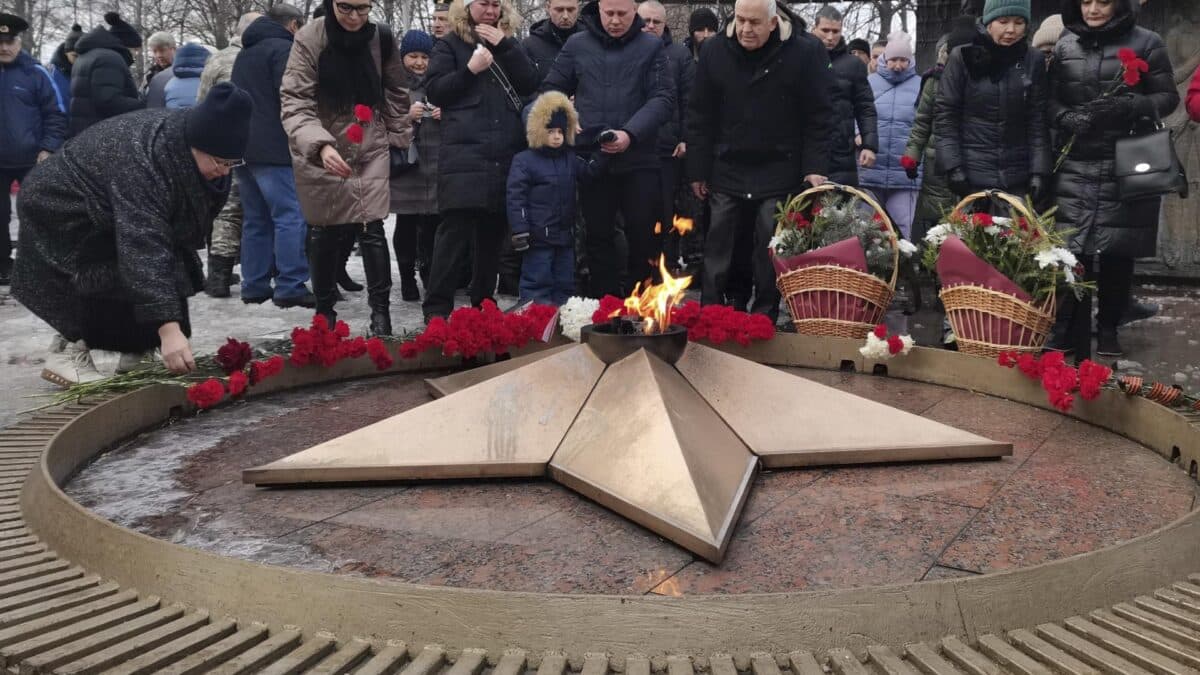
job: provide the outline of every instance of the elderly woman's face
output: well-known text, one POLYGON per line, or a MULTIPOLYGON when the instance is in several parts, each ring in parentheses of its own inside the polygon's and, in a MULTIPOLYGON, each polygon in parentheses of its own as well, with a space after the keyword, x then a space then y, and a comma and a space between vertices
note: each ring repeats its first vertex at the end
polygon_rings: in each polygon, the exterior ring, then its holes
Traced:
POLYGON ((1024 38, 1027 28, 1027 23, 1023 17, 1015 16, 998 17, 986 25, 987 31, 989 35, 996 44, 1007 47, 1012 45, 1024 38))
POLYGON ((501 4, 499 0, 476 0, 469 5, 469 11, 472 21, 477 25, 483 25, 496 26, 501 16, 501 4))

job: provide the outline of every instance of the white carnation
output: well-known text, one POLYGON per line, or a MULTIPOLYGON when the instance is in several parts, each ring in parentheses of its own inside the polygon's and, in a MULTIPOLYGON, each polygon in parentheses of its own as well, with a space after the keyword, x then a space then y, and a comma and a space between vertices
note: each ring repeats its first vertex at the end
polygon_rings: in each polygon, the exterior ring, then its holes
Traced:
POLYGON ((774 252, 777 252, 778 248, 782 243, 782 238, 777 235, 771 238, 768 243, 768 249, 774 252))
POLYGON ((940 247, 947 237, 953 233, 953 227, 949 224, 943 223, 929 229, 924 238, 925 241, 935 247, 940 247))
POLYGON ((592 316, 599 307, 599 300, 579 297, 571 297, 559 310, 560 323, 563 335, 576 342, 581 340, 581 327, 592 324, 592 316))
POLYGON ((989 235, 996 235, 1001 232, 1001 228, 995 225, 991 225, 984 228, 984 232, 989 235))
POLYGON ((904 255, 909 257, 916 253, 918 249, 913 243, 906 239, 900 239, 898 242, 899 251, 904 255))
POLYGON ((997 217, 993 217, 993 223, 996 225, 1008 228, 1010 228, 1013 222, 1011 218, 999 216, 995 216, 997 217))

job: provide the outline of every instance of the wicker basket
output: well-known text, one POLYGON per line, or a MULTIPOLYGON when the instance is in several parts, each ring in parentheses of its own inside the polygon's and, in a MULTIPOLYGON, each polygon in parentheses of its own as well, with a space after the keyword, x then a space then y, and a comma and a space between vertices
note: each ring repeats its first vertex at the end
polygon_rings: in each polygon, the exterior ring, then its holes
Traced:
MULTIPOLYGON (((895 244, 896 230, 888 215, 872 196, 856 188, 832 183, 826 183, 807 190, 792 198, 793 203, 817 194, 835 191, 853 195, 875 210, 886 225, 893 240, 893 270, 889 282, 871 274, 833 265, 816 265, 788 271, 777 276, 777 284, 792 316, 797 333, 806 335, 840 337, 862 340, 873 327, 881 321, 894 296, 896 280, 899 268, 899 249, 895 244)), ((777 230, 777 234, 785 226, 781 223, 777 230)))
MULTIPOLYGON (((1030 304, 1011 295, 970 284, 944 288, 939 292, 960 351, 972 355, 995 358, 1002 352, 1040 352, 1054 323, 1056 305, 1054 292, 1040 303, 1030 304)), ((1039 223, 1038 219, 1021 200, 1000 191, 982 191, 967 196, 955 207, 955 211, 961 211, 975 201, 983 198, 1003 200, 1031 223, 1039 223)))

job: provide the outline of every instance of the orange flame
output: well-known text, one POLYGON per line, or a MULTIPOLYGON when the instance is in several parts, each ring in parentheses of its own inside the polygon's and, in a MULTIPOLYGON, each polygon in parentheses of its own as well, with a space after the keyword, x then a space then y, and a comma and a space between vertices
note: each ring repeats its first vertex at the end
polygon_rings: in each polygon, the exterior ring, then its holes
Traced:
POLYGON ((661 234, 662 229, 662 225, 661 222, 656 222, 654 228, 654 234, 661 234))
POLYGON ((690 233, 694 228, 694 223, 693 219, 674 215, 672 229, 679 233, 681 236, 690 233))
MULTIPOLYGON (((641 283, 636 284, 631 294, 624 302, 624 312, 643 318, 643 334, 664 333, 669 326, 671 311, 684 298, 685 292, 692 280, 691 276, 675 278, 671 276, 665 265, 665 256, 660 255, 658 266, 663 280, 662 284, 654 285, 647 281, 644 290, 641 283)), ((623 310, 617 310, 612 316, 620 314, 623 310)))

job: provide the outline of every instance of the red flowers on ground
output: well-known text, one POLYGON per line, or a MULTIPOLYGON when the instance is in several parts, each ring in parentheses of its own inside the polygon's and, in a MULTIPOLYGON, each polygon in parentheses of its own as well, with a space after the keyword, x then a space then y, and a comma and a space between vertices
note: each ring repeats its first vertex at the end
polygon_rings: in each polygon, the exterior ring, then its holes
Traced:
POLYGON ((245 373, 238 371, 230 374, 228 384, 230 397, 237 397, 243 394, 249 385, 249 381, 245 373))
POLYGON ((899 335, 892 335, 887 338, 888 351, 893 356, 898 354, 904 349, 904 343, 899 335))
POLYGON ((1074 404, 1074 393, 1078 392, 1084 400, 1093 400, 1099 396, 1101 386, 1113 376, 1111 369, 1086 359, 1080 362, 1078 369, 1066 365, 1064 355, 1060 352, 1048 352, 1039 357, 1028 353, 1016 354, 1009 351, 998 355, 998 365, 1011 368, 1015 365, 1021 372, 1031 379, 1039 380, 1047 395, 1048 402, 1054 407, 1064 412, 1069 412, 1074 404))
POLYGON ((453 311, 448 320, 436 316, 419 336, 401 345, 399 354, 403 358, 412 358, 425 351, 439 346, 442 355, 472 358, 484 353, 504 354, 542 336, 556 309, 533 305, 522 312, 503 313, 491 300, 485 300, 481 308, 462 307, 453 311))
POLYGON ((356 123, 350 125, 345 132, 347 139, 352 143, 357 145, 363 142, 365 135, 365 129, 360 125, 356 123))
POLYGON ((379 337, 373 337, 365 341, 365 348, 367 353, 376 366, 378 370, 386 370, 392 367, 394 362, 387 347, 379 337))
POLYGON ((368 106, 361 104, 357 104, 354 108, 354 117, 361 123, 368 123, 372 121, 373 115, 373 110, 368 106))
POLYGON ((720 344, 731 340, 745 347, 755 340, 768 340, 774 337, 775 331, 774 326, 770 319, 764 315, 741 312, 724 305, 702 305, 694 300, 674 308, 672 315, 672 323, 680 325, 687 329, 689 341, 704 340, 713 344, 720 344))
POLYGON ((907 170, 915 170, 918 166, 917 161, 911 157, 907 155, 902 155, 899 160, 901 167, 907 170))
POLYGON ((227 375, 237 371, 241 371, 253 358, 253 352, 249 344, 229 337, 225 345, 221 346, 218 350, 215 360, 227 375))
POLYGON ((265 361, 255 361, 250 364, 249 371, 249 385, 255 385, 270 377, 277 375, 282 372, 285 364, 285 360, 282 356, 276 355, 265 361))
POLYGON ((622 316, 626 314, 627 310, 623 300, 611 295, 606 295, 600 299, 599 308, 593 313, 592 320, 593 324, 605 323, 615 316, 622 316))
POLYGON ((186 394, 189 401, 201 409, 207 409, 212 407, 219 403, 224 397, 225 393, 225 388, 221 381, 215 378, 210 378, 204 382, 195 384, 189 387, 186 394))

